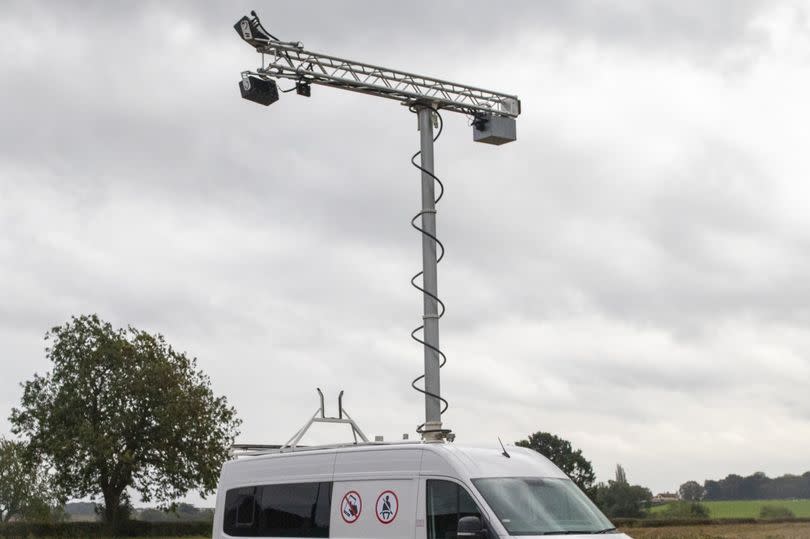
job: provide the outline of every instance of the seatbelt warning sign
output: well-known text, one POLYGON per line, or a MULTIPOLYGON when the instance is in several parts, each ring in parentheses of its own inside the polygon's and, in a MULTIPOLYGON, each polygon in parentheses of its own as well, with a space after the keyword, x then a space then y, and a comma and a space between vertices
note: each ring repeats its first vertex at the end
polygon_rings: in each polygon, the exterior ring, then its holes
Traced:
POLYGON ((384 524, 388 524, 394 521, 397 515, 398 509, 398 499, 396 494, 391 490, 384 490, 378 497, 376 504, 376 514, 379 521, 384 524))

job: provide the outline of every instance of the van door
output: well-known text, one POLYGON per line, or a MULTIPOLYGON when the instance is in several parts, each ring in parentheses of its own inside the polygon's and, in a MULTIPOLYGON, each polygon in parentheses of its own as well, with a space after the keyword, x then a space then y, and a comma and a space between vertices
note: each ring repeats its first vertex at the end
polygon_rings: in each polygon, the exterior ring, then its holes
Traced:
MULTIPOLYGON (((457 539, 458 522, 460 518, 467 516, 475 516, 480 518, 485 527, 489 527, 486 515, 479 507, 465 485, 444 477, 436 478, 424 478, 420 489, 419 502, 421 506, 418 511, 416 533, 413 539, 457 539)), ((494 538, 498 536, 492 529, 489 535, 494 538)))

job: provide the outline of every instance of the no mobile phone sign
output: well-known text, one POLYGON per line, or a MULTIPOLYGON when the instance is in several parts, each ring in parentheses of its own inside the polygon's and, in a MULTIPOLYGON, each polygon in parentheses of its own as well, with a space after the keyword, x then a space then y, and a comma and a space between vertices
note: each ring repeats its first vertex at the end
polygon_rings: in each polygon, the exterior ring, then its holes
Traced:
POLYGON ((362 501, 360 495, 355 491, 349 491, 343 496, 340 508, 341 516, 346 523, 352 524, 359 519, 362 509, 362 501))

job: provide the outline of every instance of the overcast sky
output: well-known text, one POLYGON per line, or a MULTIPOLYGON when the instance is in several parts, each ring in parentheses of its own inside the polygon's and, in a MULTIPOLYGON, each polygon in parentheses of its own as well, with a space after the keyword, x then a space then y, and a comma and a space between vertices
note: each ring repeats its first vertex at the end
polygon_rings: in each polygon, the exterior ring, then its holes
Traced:
POLYGON ((810 469, 810 212, 810 9, 807 4, 768 1, 600 2, 566 0, 501 4, 478 2, 256 2, 4 3, 0 36, 0 434, 9 434, 8 412, 21 398, 20 382, 49 369, 44 353, 44 331, 81 313, 96 313, 114 324, 163 333, 171 344, 193 355, 244 420, 240 442, 281 443, 317 408, 316 385, 324 389, 331 412, 342 387, 347 409, 368 434, 396 438, 422 422, 423 400, 408 385, 422 370, 422 350, 408 335, 421 320, 421 297, 408 283, 421 264, 420 236, 408 225, 420 202, 419 175, 408 162, 419 143, 415 117, 396 102, 315 86, 310 100, 290 93, 268 109, 239 98, 239 72, 257 67, 260 59, 231 29, 237 19, 254 7, 272 33, 314 50, 520 95, 523 106, 517 142, 500 147, 473 143, 467 117, 447 112, 435 162, 447 189, 438 209, 438 229, 448 253, 439 270, 439 291, 447 306, 440 339, 449 361, 442 373, 442 389, 451 406, 443 419, 463 443, 492 445, 544 429, 570 440, 593 461, 599 480, 611 479, 616 462, 626 467, 628 478, 657 492, 731 473, 800 473, 810 469))

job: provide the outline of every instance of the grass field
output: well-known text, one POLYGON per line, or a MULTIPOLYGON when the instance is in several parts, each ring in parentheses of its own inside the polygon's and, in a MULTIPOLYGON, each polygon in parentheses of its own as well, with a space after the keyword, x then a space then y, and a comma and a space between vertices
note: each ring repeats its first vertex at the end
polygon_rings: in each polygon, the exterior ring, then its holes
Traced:
MULTIPOLYGON (((762 506, 767 505, 788 507, 796 517, 810 517, 810 500, 742 500, 738 501, 712 501, 700 502, 709 509, 711 518, 758 518, 762 506)), ((650 510, 650 516, 655 517, 656 514, 665 510, 667 504, 654 507, 650 510)), ((803 536, 810 538, 810 534, 803 536)))
POLYGON ((776 523, 772 524, 720 525, 692 526, 683 526, 660 528, 634 528, 622 530, 635 539, 810 539, 810 523, 776 523))

